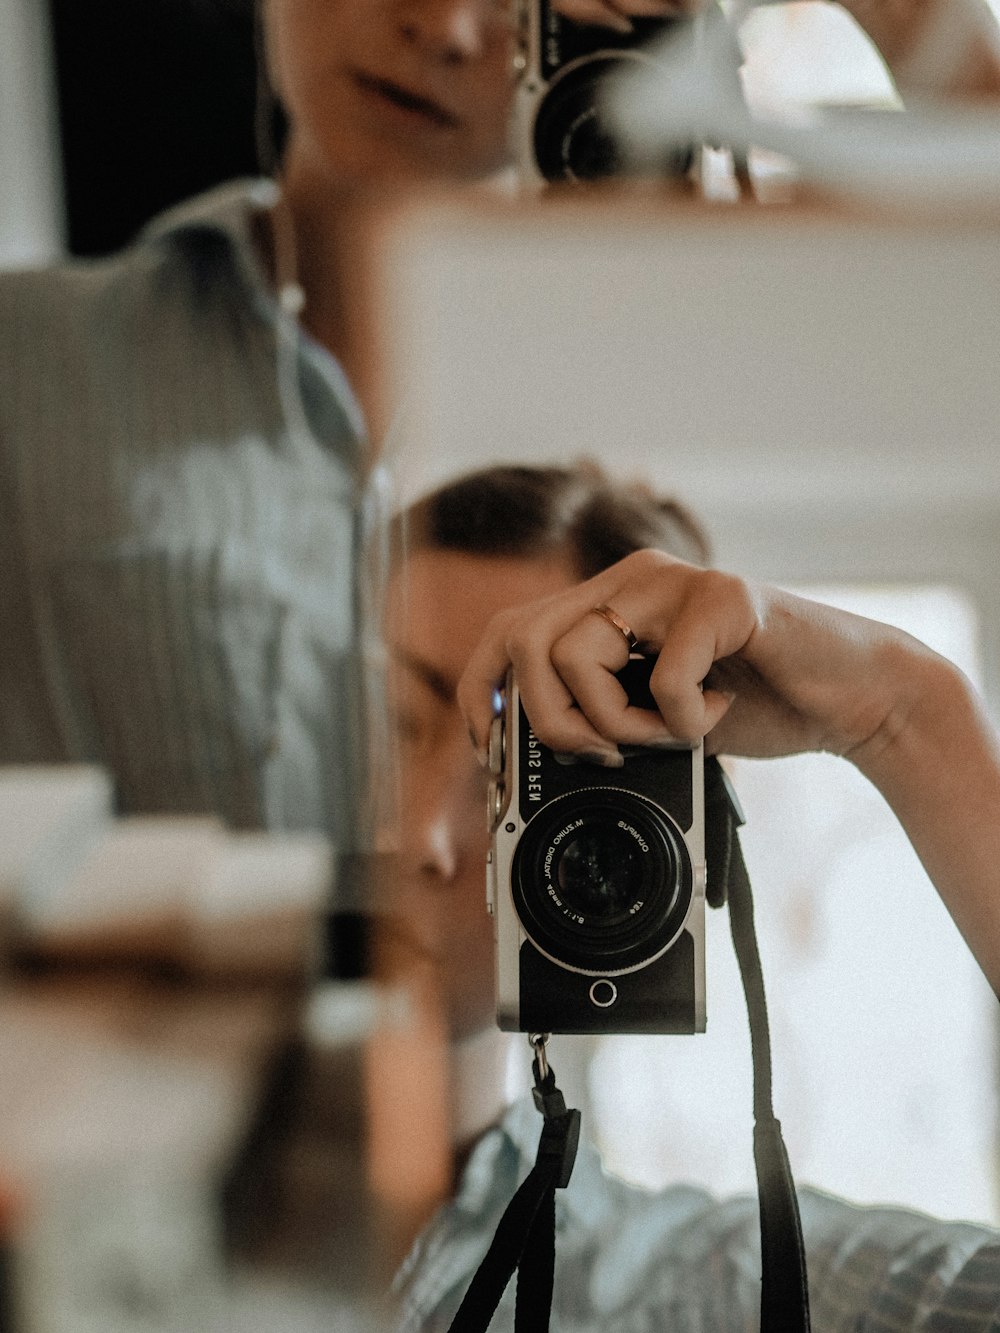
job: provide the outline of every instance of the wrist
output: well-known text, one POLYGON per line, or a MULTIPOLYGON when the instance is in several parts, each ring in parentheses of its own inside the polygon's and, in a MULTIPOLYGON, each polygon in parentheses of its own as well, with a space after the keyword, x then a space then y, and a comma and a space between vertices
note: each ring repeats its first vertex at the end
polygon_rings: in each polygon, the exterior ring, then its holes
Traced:
POLYGON ((926 650, 915 667, 911 662, 911 679, 905 693, 871 738, 849 756, 882 793, 899 820, 927 873, 995 991, 1000 995, 1000 953, 998 925, 997 868, 1000 863, 1000 828, 996 817, 1000 804, 1000 742, 977 692, 958 668, 926 650))
POLYGON ((915 4, 913 0, 839 0, 840 7, 844 9, 872 42, 895 78, 895 67, 902 63, 915 41, 917 32, 922 25, 924 6, 915 4))
POLYGON ((841 0, 843 6, 877 47, 903 97, 950 99, 994 99, 1000 96, 1000 28, 987 0, 841 0))
POLYGON ((961 736, 980 724, 978 702, 968 678, 952 663, 905 635, 884 644, 879 670, 888 692, 889 701, 880 724, 871 735, 848 752, 846 757, 895 805, 904 789, 932 785, 938 765, 945 765, 961 736))

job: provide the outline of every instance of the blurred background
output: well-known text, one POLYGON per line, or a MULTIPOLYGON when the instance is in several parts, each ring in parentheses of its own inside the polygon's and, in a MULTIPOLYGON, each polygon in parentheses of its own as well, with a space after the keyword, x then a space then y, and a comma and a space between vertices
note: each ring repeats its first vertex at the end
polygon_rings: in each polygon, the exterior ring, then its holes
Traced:
MULTIPOLYGON (((313 1014, 310 989, 326 879, 320 848, 301 848, 300 879, 288 881, 288 848, 224 846, 224 832, 185 827, 183 855, 209 857, 183 881, 218 903, 225 856, 256 857, 257 900, 202 915, 197 952, 163 949, 177 938, 153 912, 116 949, 145 963, 98 992, 72 967, 44 985, 53 957, 85 958, 86 932, 39 952, 38 971, 12 996, 0 1025, 0 1123, 23 1126, 0 1160, 0 1224, 24 1252, 16 1333, 80 1333, 225 1327, 347 1330, 365 1314, 344 1290, 345 1237, 363 1235, 343 1214, 357 1182, 359 1036, 373 1020, 361 991, 313 1014), (256 971, 229 953, 236 918, 250 940, 275 942, 274 921, 259 906, 284 900, 286 953, 256 971), (254 1170, 262 1124, 298 1124, 277 1186, 254 1170), (224 1245, 270 1261, 232 1287, 214 1263, 224 1245), (294 1196, 306 1220, 279 1239, 255 1226, 294 1196), (273 1101, 292 1060, 305 1061, 298 1106, 273 1101)), ((901 1202, 940 1214, 1000 1223, 996 1005, 890 815, 846 765, 821 757, 735 769, 749 821, 743 838, 757 894, 775 1043, 776 1097, 797 1178, 860 1200, 901 1202)), ((113 251, 160 209, 221 180, 256 174, 254 40, 248 0, 0 0, 0 265, 15 266, 113 251)), ((626 464, 695 501, 715 534, 718 560, 903 626, 964 666, 996 711, 1000 681, 1000 580, 995 553, 1000 487, 995 454, 973 440, 957 474, 947 457, 889 498, 875 493, 857 456, 848 466, 782 451, 788 440, 759 438, 708 477, 696 450, 632 450, 626 464)), ((749 1059, 741 995, 722 916, 710 921, 709 1034, 703 1039, 566 1041, 563 1058, 587 1107, 586 1123, 614 1169, 648 1185, 689 1178, 719 1190, 751 1189, 749 1059)), ((893 105, 890 81, 868 41, 837 6, 811 0, 758 10, 744 23, 745 85, 750 104, 893 105)), ((427 447, 404 481, 412 491, 497 455, 489 439, 426 408, 415 438, 427 447)), ((93 773, 73 775, 68 794, 34 795, 55 820, 86 807, 111 838, 109 796, 93 773)), ((0 826, 20 848, 23 785, 0 790, 0 826)), ((989 314, 971 324, 975 365, 991 356, 989 314)), ((25 883, 24 860, 8 859, 8 883, 25 883)), ((469 341, 445 328, 439 346, 454 349, 469 341)), ((784 407, 766 376, 771 415, 784 407)), ((425 379, 447 399, 447 376, 425 379)))
MULTIPOLYGON (((0 0, 0 160, 5 186, 0 202, 0 262, 11 263, 59 253, 98 254, 118 247, 160 209, 214 183, 258 170, 253 132, 255 80, 252 0, 146 0, 142 6, 111 0, 0 0)), ((815 0, 758 9, 743 26, 747 96, 758 105, 776 102, 885 103, 895 97, 880 58, 852 20, 835 5, 815 0)))

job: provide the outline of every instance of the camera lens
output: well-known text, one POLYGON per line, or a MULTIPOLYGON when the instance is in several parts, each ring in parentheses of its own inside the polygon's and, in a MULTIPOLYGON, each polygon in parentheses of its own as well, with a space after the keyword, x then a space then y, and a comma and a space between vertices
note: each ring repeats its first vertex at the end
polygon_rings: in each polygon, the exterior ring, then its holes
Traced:
POLYGON ((601 77, 620 65, 619 59, 615 57, 589 60, 569 70, 554 83, 539 107, 535 124, 535 153, 540 172, 549 181, 586 181, 619 174, 623 166, 622 150, 611 129, 603 121, 596 104, 601 77))
POLYGON ((527 934, 541 951, 560 964, 584 971, 623 972, 649 962, 673 943, 686 917, 692 890, 691 860, 681 831, 668 813, 643 796, 617 788, 587 788, 557 797, 528 823, 513 857, 511 885, 515 908, 527 934))
MULTIPOLYGON (((645 58, 634 51, 598 54, 566 66, 552 84, 538 107, 534 128, 534 153, 539 172, 549 182, 585 182, 627 174, 630 169, 629 155, 602 109, 602 85, 607 78, 626 67, 624 62, 645 58)), ((660 175, 681 177, 691 165, 691 149, 685 146, 665 156, 658 165, 660 175)))
POLYGON ((569 910, 585 917, 607 924, 620 920, 629 910, 641 889, 642 869, 635 845, 629 835, 613 825, 601 826, 590 825, 579 835, 567 840, 561 850, 556 875, 561 897, 569 910))

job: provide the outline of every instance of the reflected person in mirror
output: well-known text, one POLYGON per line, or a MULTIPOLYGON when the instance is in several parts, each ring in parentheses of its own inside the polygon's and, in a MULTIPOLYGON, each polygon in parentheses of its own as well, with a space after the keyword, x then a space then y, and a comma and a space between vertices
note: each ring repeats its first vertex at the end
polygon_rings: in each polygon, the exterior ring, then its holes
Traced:
MULTIPOLYGON (((958 668, 899 630, 706 567, 705 537, 685 509, 638 486, 615 483, 590 464, 565 468, 497 467, 460 478, 421 500, 398 519, 385 631, 403 791, 397 925, 434 975, 453 1050, 455 1193, 420 1235, 396 1279, 406 1333, 446 1329, 510 1199, 534 1160, 540 1124, 532 1102, 509 1093, 507 1042, 527 1064, 525 1042, 495 1028, 492 923, 484 904, 487 772, 482 763, 497 684, 514 662, 535 732, 555 749, 583 752, 614 770, 624 743, 704 738, 710 752, 767 757, 819 749, 841 754, 873 783, 899 817, 988 978, 1000 983, 995 867, 1000 859, 1000 745, 981 702, 958 668), (613 674, 628 659, 627 639, 593 608, 608 604, 659 657, 652 681, 659 712, 626 709, 613 674)), ((685 1328, 741 1333, 759 1318, 759 1226, 756 1198, 720 1200, 688 1185, 647 1193, 606 1174, 591 1147, 583 1147, 568 1189, 559 1193, 553 1329, 565 1333, 685 1328)), ((1000 1303, 1000 1234, 899 1209, 861 1207, 803 1188, 800 1203, 809 1263, 813 1327, 825 1333, 858 1328, 993 1328, 1000 1303)), ((512 1321, 513 1283, 499 1317, 512 1321)))

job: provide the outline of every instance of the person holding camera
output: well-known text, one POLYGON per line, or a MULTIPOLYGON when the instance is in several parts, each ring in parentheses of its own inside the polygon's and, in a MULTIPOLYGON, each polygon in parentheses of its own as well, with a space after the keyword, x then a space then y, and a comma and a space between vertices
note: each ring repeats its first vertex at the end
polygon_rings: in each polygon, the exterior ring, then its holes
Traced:
MULTIPOLYGON (((623 746, 705 741, 710 752, 773 756, 820 749, 841 753, 875 784, 901 819, 988 977, 998 980, 996 871, 1000 848, 1000 743, 973 688, 955 667, 901 631, 708 568, 705 535, 683 507, 582 465, 574 467, 492 467, 444 485, 398 517, 385 623, 392 719, 398 739, 401 783, 400 868, 391 930, 434 977, 442 1019, 453 1046, 456 1192, 419 1237, 398 1277, 402 1329, 446 1330, 514 1192, 534 1159, 540 1120, 531 1102, 510 1099, 509 1037, 496 1028, 493 922, 484 904, 488 770, 484 762, 506 668, 514 664, 533 731, 546 744, 619 773, 623 746), (656 658, 651 680, 657 710, 630 707, 614 675, 628 659, 632 635, 656 658)), ((760 1297, 758 1215, 755 1199, 718 1200, 686 1185, 648 1194, 605 1174, 591 1148, 583 1146, 568 1188, 558 1193, 554 1327, 561 1333, 603 1327, 617 1331, 694 1327, 723 1331, 755 1326, 760 1297)), ((1000 1236, 980 1226, 942 1222, 900 1209, 863 1208, 809 1189, 799 1191, 815 1330, 1000 1328, 1000 1236)))

